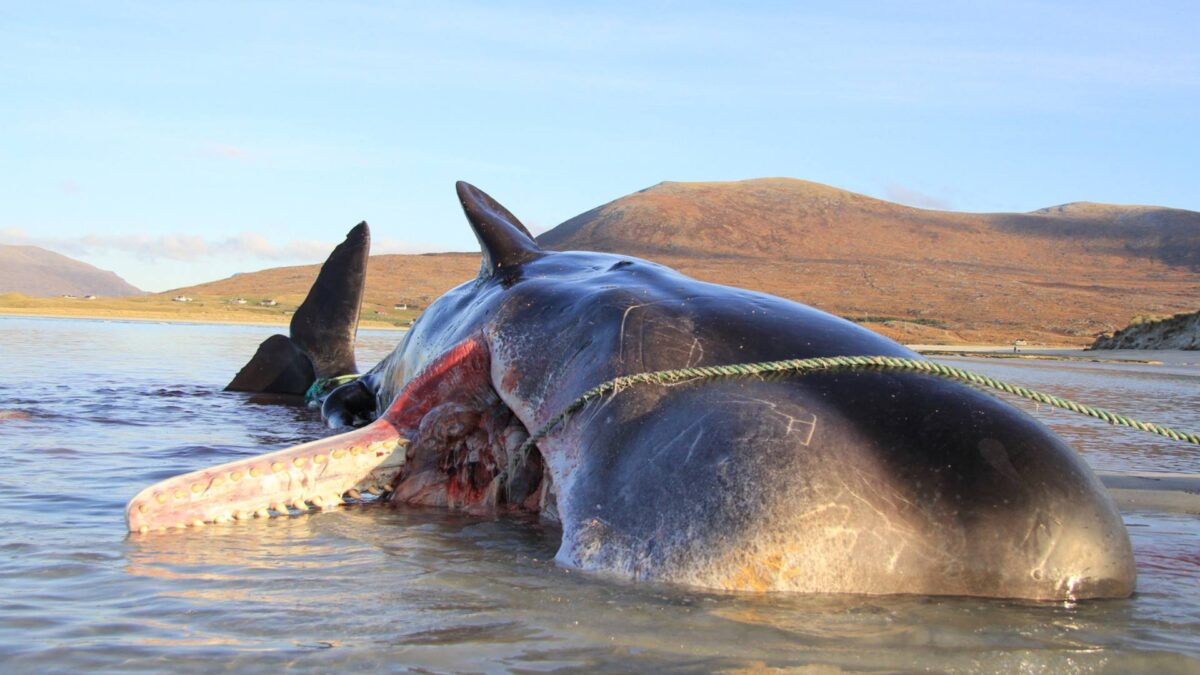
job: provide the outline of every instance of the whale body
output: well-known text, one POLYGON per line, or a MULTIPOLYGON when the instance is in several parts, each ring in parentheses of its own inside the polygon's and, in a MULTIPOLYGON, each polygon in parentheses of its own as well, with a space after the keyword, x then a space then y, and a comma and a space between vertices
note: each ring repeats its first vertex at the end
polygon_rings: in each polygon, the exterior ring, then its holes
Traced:
MULTIPOLYGON (((392 503, 444 507, 484 513, 527 512, 561 525, 560 565, 630 578, 734 591, 954 595, 1052 600, 1129 596, 1137 581, 1129 538, 1115 505, 1087 464, 1046 427, 1012 405, 970 386, 919 373, 852 369, 801 375, 746 376, 630 387, 587 404, 527 452, 519 451, 526 439, 586 390, 621 375, 680 368, 842 355, 921 356, 854 323, 779 297, 694 280, 650 261, 608 253, 543 251, 516 217, 480 190, 459 182, 457 193, 483 253, 480 274, 432 302, 389 356, 354 382, 338 387, 326 398, 321 411, 333 425, 368 424, 335 437, 276 454, 270 465, 287 464, 274 483, 268 463, 259 465, 266 478, 244 479, 246 503, 272 504, 279 494, 320 491, 321 480, 352 481, 355 469, 334 470, 339 450, 348 462, 356 449, 397 447, 384 469, 372 468, 392 503), (321 472, 309 473, 297 462, 321 457, 321 472)), ((130 503, 131 529, 154 521, 139 514, 172 511, 169 483, 130 503)))

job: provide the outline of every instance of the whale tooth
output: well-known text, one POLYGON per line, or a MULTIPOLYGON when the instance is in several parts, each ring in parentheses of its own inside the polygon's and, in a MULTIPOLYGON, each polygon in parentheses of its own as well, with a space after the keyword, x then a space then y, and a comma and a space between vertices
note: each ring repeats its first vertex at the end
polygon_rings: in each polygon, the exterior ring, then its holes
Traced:
POLYGON ((206 524, 204 520, 198 519, 197 519, 192 522, 192 526, 197 528, 202 527, 206 524))
POLYGON ((339 449, 334 449, 330 456, 334 459, 340 459, 345 456, 346 452, 344 449, 339 448, 339 449))
POLYGON ((313 464, 322 464, 326 462, 327 458, 323 455, 316 455, 312 458, 313 464))
POLYGON ((247 520, 253 517, 249 512, 243 511, 238 511, 233 516, 235 520, 247 520))
POLYGON ((262 475, 262 471, 258 466, 252 467, 249 471, 249 475, 252 477, 259 477, 262 475))
POLYGON ((155 495, 155 499, 158 503, 163 504, 168 500, 168 495, 164 493, 158 493, 155 495))
POLYGON ((345 493, 346 497, 357 500, 361 499, 361 493, 357 490, 352 488, 345 493))
POLYGON ((140 504, 137 508, 140 513, 145 513, 147 512, 149 507, 148 504, 140 504))
POLYGON ((269 518, 270 514, 269 510, 265 508, 255 510, 254 516, 261 518, 269 518))
POLYGON ((320 496, 316 496, 311 499, 312 505, 317 508, 322 508, 325 503, 324 499, 320 496))
POLYGON ((289 515, 289 510, 286 504, 282 503, 277 503, 270 508, 274 509, 279 515, 289 515))
POLYGON ((378 496, 382 491, 378 486, 373 485, 366 487, 366 492, 374 496, 378 496))
POLYGON ((147 526, 141 526, 139 529, 139 533, 144 534, 148 533, 151 529, 147 526))
POLYGON ((277 473, 284 470, 285 466, 284 462, 276 461, 271 464, 271 468, 272 472, 277 473))
POLYGON ((293 465, 297 468, 301 468, 306 465, 308 459, 305 457, 296 457, 293 461, 293 465))
POLYGON ((244 474, 240 471, 234 471, 229 474, 229 478, 231 482, 236 482, 240 481, 244 474))

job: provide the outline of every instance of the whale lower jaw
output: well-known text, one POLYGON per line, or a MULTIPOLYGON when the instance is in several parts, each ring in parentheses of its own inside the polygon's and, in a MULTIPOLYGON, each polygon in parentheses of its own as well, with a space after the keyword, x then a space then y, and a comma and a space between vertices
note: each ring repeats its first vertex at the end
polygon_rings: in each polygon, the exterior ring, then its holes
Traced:
POLYGON ((407 441, 387 420, 380 420, 361 429, 271 453, 207 468, 167 479, 144 489, 130 501, 126 509, 127 524, 130 532, 142 532, 283 515, 315 509, 327 509, 348 501, 362 501, 389 490, 404 466, 407 441))
POLYGON ((445 507, 470 512, 523 511, 555 516, 555 497, 550 477, 538 449, 524 455, 518 451, 530 434, 492 388, 489 380, 490 360, 484 341, 472 337, 444 353, 404 386, 390 407, 375 421, 359 429, 286 449, 173 477, 141 490, 125 508, 129 531, 143 532, 289 514, 368 500, 380 494, 397 503, 445 507))

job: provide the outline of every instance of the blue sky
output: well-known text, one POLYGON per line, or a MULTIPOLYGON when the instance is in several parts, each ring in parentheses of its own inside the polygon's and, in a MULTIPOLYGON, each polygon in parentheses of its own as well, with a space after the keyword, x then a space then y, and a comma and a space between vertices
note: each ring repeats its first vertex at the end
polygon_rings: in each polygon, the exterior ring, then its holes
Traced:
POLYGON ((1166 205, 1200 211, 1200 4, 1192 2, 987 2, 677 3, 110 2, 4 3, 0 15, 0 243, 39 244, 111 270, 147 290, 162 290, 265 267, 315 262, 359 219, 372 223, 376 253, 474 249, 454 196, 453 181, 463 178, 490 192, 538 232, 607 201, 664 180, 729 180, 768 176, 799 177, 917 206, 973 211, 1023 211, 1079 200, 1166 205))

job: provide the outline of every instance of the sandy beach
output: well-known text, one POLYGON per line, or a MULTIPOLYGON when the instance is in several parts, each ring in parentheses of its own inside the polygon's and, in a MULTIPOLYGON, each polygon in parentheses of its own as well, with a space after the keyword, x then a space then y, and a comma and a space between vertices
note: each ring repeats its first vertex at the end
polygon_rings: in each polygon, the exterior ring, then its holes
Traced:
MULTIPOLYGON (((100 307, 84 306, 76 308, 59 308, 22 308, 0 307, 0 316, 156 323, 276 326, 285 328, 290 321, 291 314, 256 314, 232 311, 223 316, 208 312, 163 312, 118 310, 100 307)), ((1136 350, 1089 351, 1075 345, 1042 345, 1019 347, 1016 352, 1011 345, 993 344, 905 344, 906 347, 925 355, 964 356, 1053 360, 1120 361, 1160 362, 1145 357, 1136 350)), ((365 329, 404 332, 408 327, 398 326, 393 322, 363 318, 358 327, 365 329)))

